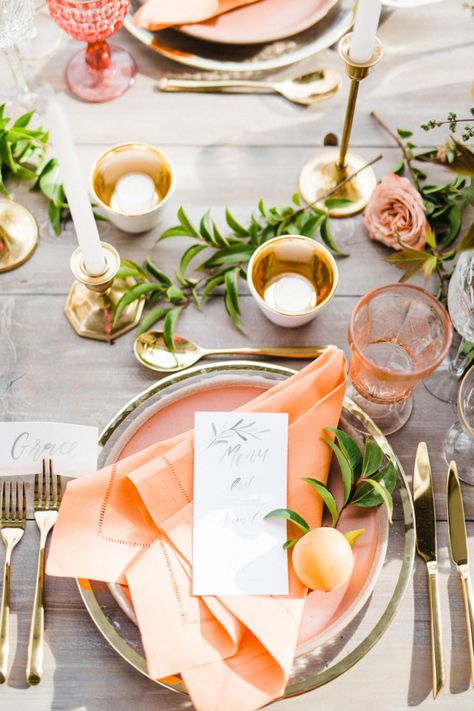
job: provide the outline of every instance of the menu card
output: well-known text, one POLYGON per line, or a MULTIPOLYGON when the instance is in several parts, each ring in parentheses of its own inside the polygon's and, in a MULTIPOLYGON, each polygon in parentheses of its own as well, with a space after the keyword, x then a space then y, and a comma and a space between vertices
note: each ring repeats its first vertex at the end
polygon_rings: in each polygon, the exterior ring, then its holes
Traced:
POLYGON ((288 556, 282 547, 287 538, 286 521, 276 518, 264 519, 265 515, 274 509, 287 507, 288 431, 288 417, 286 413, 252 413, 196 412, 195 417, 194 474, 193 581, 193 595, 288 595, 288 556))
POLYGON ((0 426, 0 457, 1 475, 5 476, 34 474, 41 471, 42 459, 52 459, 55 473, 70 477, 94 472, 97 468, 98 438, 98 431, 96 427, 50 422, 2 422, 0 426))

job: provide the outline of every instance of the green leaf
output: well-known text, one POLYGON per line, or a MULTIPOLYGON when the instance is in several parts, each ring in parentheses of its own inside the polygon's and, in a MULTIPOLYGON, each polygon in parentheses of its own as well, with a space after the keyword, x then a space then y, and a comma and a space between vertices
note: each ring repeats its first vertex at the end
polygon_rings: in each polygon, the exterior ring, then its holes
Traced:
POLYGON ((304 236, 311 237, 315 234, 316 231, 327 218, 323 215, 313 215, 306 219, 302 226, 299 230, 299 233, 304 236))
POLYGON ((235 268, 235 269, 227 271, 224 276, 224 280, 226 288, 226 291, 224 299, 226 310, 236 326, 241 330, 243 330, 240 317, 241 316, 240 312, 238 290, 239 268, 235 268))
POLYGON ((411 137, 413 134, 413 132, 409 130, 405 130, 403 129, 397 128, 397 132, 400 138, 405 139, 411 137))
MULTIPOLYGON (((162 286, 166 288, 170 287, 172 283, 170 278, 161 271, 157 267, 150 258, 147 258, 146 263, 146 269, 162 286)), ((145 278, 146 276, 145 272, 144 274, 145 278)))
POLYGON ((342 257, 345 256, 349 256, 349 254, 343 251, 338 247, 333 238, 330 231, 329 225, 329 221, 327 218, 321 223, 320 230, 321 238, 326 245, 336 254, 342 257))
MULTIPOLYGON (((378 493, 386 507, 388 517, 391 524, 392 522, 393 502, 391 494, 387 491, 385 487, 374 478, 370 478, 366 479, 362 478, 358 480, 357 487, 361 484, 366 484, 374 489, 376 493, 378 493)), ((353 500, 354 504, 357 501, 353 500)), ((357 505, 361 505, 358 502, 357 505)))
POLYGON ((181 313, 184 307, 180 306, 181 307, 175 307, 170 310, 166 313, 164 324, 164 328, 163 333, 165 342, 169 350, 174 353, 176 352, 174 341, 174 333, 176 324, 181 313))
MULTIPOLYGON (((376 506, 384 502, 377 492, 369 485, 363 485, 358 488, 352 499, 352 503, 356 504, 361 507, 369 507, 376 506)), ((395 489, 397 478, 397 470, 394 464, 389 460, 383 468, 370 478, 380 483, 391 494, 395 489)))
POLYGON ((162 287, 151 283, 140 283, 132 286, 126 290, 116 306, 114 314, 113 323, 115 324, 127 306, 136 300, 150 293, 158 291, 162 291, 162 287))
POLYGON ((264 520, 273 517, 277 517, 286 519, 290 521, 303 531, 305 533, 309 532, 310 528, 307 522, 298 514, 294 511, 285 508, 277 509, 270 512, 264 516, 264 520))
POLYGON ((365 443, 365 448, 363 457, 361 477, 369 477, 377 471, 382 463, 383 453, 378 444, 373 439, 367 439, 365 443))
POLYGON ((202 293, 201 298, 201 306, 209 294, 216 288, 224 283, 226 270, 212 277, 207 281, 202 293))
POLYGON ((300 193, 296 191, 292 196, 292 201, 297 207, 301 206, 301 199, 299 194, 300 193))
POLYGON ((188 248, 184 253, 181 258, 178 270, 179 275, 184 279, 186 271, 188 267, 191 262, 202 250, 206 249, 206 245, 195 244, 188 248))
POLYGON ((283 549, 286 550, 295 546, 298 541, 298 539, 290 539, 292 540, 287 540, 283 545, 283 549))
POLYGON ((16 128, 23 128, 27 126, 35 112, 34 110, 20 116, 14 123, 13 126, 16 128))
POLYGON ((351 466, 353 474, 353 482, 361 475, 363 457, 358 445, 347 433, 340 429, 333 427, 326 427, 325 429, 335 434, 340 448, 351 466))
POLYGON ((170 309, 169 307, 157 307, 152 309, 143 317, 137 330, 137 334, 139 335, 149 330, 159 321, 167 314, 170 309))
POLYGON ((180 206, 177 215, 179 221, 182 227, 186 232, 187 235, 197 238, 200 236, 198 232, 187 216, 182 206, 180 206))
POLYGON ((186 297, 182 290, 178 286, 172 285, 166 290, 167 298, 173 303, 178 304, 184 301, 186 297))
POLYGON ((466 251, 474 248, 474 221, 470 227, 468 231, 461 239, 458 244, 456 248, 457 251, 466 251))
POLYGON ((392 172, 400 176, 403 176, 405 172, 405 163, 403 159, 396 165, 392 172))
POLYGON ((327 438, 322 438, 332 450, 337 458, 340 468, 343 486, 343 506, 347 503, 349 498, 353 479, 353 473, 351 465, 339 447, 331 440, 327 438))
POLYGON ((321 482, 313 478, 302 478, 302 480, 311 485, 317 492, 321 497, 324 503, 328 509, 332 517, 333 525, 337 525, 336 524, 338 517, 338 513, 337 506, 335 500, 333 496, 327 487, 321 482))
POLYGON ((48 206, 48 216, 50 220, 51 224, 56 235, 59 236, 61 232, 61 215, 62 211, 60 207, 58 207, 54 202, 50 202, 48 206))
POLYGON ((140 280, 144 280, 148 281, 148 278, 144 270, 138 265, 132 261, 125 259, 121 259, 121 264, 119 272, 119 275, 123 277, 126 276, 130 277, 134 277, 140 280))
POLYGON ((225 264, 232 265, 238 264, 242 262, 247 262, 254 250, 254 247, 250 245, 240 244, 236 244, 216 251, 214 255, 200 265, 198 269, 208 269, 225 264))
POLYGON ((226 206, 225 216, 228 226, 232 229, 235 234, 245 237, 249 236, 249 231, 242 226, 233 216, 230 212, 226 206))
POLYGON ((330 210, 342 207, 346 207, 351 204, 352 204, 352 200, 345 198, 336 198, 328 197, 324 202, 325 207, 330 210))
POLYGON ((67 202, 63 187, 58 181, 59 175, 59 167, 56 161, 52 159, 45 167, 42 171, 38 182, 41 192, 58 207, 67 207, 67 202))
POLYGON ((173 237, 180 236, 189 236, 188 230, 179 225, 170 228, 164 231, 160 236, 157 241, 173 237))

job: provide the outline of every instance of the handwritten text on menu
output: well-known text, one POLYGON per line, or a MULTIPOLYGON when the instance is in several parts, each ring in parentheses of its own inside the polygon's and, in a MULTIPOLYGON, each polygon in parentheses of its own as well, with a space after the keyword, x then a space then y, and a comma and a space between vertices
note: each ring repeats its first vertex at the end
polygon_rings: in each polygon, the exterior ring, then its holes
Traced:
POLYGON ((195 416, 193 567, 193 595, 242 594, 251 595, 288 595, 288 572, 287 553, 281 548, 286 539, 286 521, 264 518, 269 511, 287 506, 288 416, 280 413, 244 413, 198 412, 195 416))

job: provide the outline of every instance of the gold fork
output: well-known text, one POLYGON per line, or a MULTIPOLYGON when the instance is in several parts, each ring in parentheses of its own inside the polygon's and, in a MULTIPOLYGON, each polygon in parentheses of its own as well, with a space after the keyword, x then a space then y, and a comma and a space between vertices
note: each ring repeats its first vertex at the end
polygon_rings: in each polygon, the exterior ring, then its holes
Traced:
POLYGON ((15 488, 12 481, 8 485, 4 480, 2 490, 2 504, 0 524, 0 534, 6 549, 3 582, 3 590, 0 611, 0 684, 6 682, 9 652, 9 627, 10 605, 11 557, 13 549, 23 536, 26 523, 26 494, 25 483, 23 483, 22 504, 20 511, 19 486, 17 480, 15 488))
POLYGON ((45 549, 47 537, 58 517, 58 510, 62 495, 61 477, 56 475, 56 486, 54 488, 52 459, 48 459, 49 481, 49 488, 47 485, 46 462, 43 458, 41 481, 39 475, 35 473, 34 500, 35 519, 40 532, 40 547, 38 561, 34 603, 30 631, 27 662, 26 677, 28 684, 35 685, 40 683, 43 671, 44 625, 44 583, 45 549))

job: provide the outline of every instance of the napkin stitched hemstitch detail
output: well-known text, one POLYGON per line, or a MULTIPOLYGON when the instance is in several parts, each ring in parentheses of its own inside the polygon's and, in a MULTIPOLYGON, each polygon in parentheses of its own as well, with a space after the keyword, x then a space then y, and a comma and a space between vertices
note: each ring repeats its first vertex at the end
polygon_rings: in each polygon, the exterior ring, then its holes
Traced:
POLYGON ((130 546, 144 548, 149 548, 151 544, 135 541, 121 539, 109 536, 104 533, 105 518, 113 487, 114 486, 117 474, 117 465, 115 462, 111 467, 111 472, 99 513, 99 518, 97 531, 97 535, 112 543, 117 543, 130 546))

